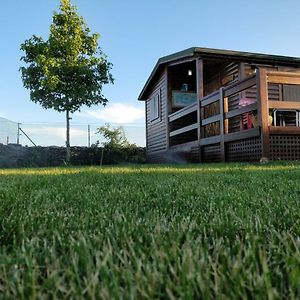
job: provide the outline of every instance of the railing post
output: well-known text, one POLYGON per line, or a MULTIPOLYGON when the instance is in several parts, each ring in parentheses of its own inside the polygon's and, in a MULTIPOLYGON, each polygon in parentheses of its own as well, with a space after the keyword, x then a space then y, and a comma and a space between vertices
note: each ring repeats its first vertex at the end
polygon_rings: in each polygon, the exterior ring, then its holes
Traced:
POLYGON ((202 136, 203 138, 201 122, 203 117, 202 114, 201 104, 200 102, 203 97, 204 93, 203 82, 203 60, 199 58, 196 58, 196 76, 197 96, 197 122, 198 126, 197 130, 198 136, 199 158, 200 162, 202 162, 202 154, 200 142, 202 136))
POLYGON ((225 135, 229 133, 228 125, 229 122, 227 118, 225 118, 225 114, 228 113, 228 97, 224 97, 224 133, 225 135))
POLYGON ((219 98, 220 116, 220 138, 221 138, 220 142, 221 160, 223 162, 227 161, 226 160, 225 146, 224 135, 224 91, 222 87, 219 90, 219 98))
POLYGON ((259 124, 261 128, 261 137, 262 153, 262 157, 270 158, 270 147, 269 130, 269 126, 268 122, 269 118, 268 92, 267 77, 267 73, 266 69, 258 69, 257 76, 257 92, 258 104, 257 109, 259 124))

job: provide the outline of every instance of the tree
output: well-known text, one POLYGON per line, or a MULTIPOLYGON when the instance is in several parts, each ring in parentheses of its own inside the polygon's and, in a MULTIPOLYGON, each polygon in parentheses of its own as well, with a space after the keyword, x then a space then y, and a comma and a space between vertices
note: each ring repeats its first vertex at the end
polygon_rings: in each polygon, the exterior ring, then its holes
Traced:
POLYGON ((80 110, 82 105, 90 106, 96 104, 106 104, 108 100, 104 96, 102 92, 103 85, 113 82, 113 78, 110 72, 112 64, 107 61, 107 57, 98 46, 99 33, 91 34, 89 29, 82 18, 78 15, 76 6, 71 5, 70 0, 61 0, 59 13, 55 12, 53 16, 53 22, 50 28, 49 38, 46 42, 40 37, 34 35, 23 43, 20 48, 26 53, 21 59, 28 65, 20 68, 22 80, 24 87, 30 90, 30 97, 32 101, 39 104, 46 109, 51 108, 57 111, 66 113, 66 161, 70 163, 70 115, 76 111, 80 110))
POLYGON ((130 145, 128 141, 125 136, 124 130, 121 126, 113 128, 108 124, 102 125, 104 126, 99 127, 96 133, 98 133, 102 135, 106 140, 103 144, 104 147, 111 148, 115 148, 126 147, 130 145))

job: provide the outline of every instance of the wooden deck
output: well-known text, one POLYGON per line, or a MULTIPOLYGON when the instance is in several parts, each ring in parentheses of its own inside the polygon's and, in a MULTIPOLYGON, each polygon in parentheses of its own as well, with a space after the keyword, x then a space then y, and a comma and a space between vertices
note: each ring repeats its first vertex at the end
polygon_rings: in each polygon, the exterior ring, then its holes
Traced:
POLYGON ((276 147, 276 154, 279 158, 282 150, 282 156, 287 157, 284 147, 279 151, 280 145, 275 142, 281 143, 285 136, 292 136, 299 139, 300 144, 300 127, 293 127, 271 126, 269 123, 269 110, 277 109, 286 110, 296 110, 300 112, 300 102, 294 101, 276 101, 268 99, 269 85, 272 84, 300 85, 300 73, 291 72, 269 71, 265 69, 258 69, 256 74, 234 83, 199 99, 199 103, 195 103, 171 114, 168 117, 169 124, 196 112, 198 117, 197 122, 191 123, 183 124, 181 128, 177 128, 169 133, 169 138, 173 138, 181 134, 187 133, 193 130, 199 130, 198 140, 174 146, 170 146, 170 150, 183 149, 187 149, 191 144, 194 148, 198 144, 200 161, 206 161, 213 157, 220 161, 236 160, 243 155, 251 160, 256 160, 262 157, 272 158, 274 150, 269 147, 276 147), (256 127, 230 133, 229 124, 232 118, 241 118, 245 113, 257 113, 258 123, 256 127), (230 102, 232 97, 237 94, 242 95, 251 90, 252 95, 255 89, 255 103, 229 110, 228 107, 232 106, 230 102), (203 116, 205 108, 213 104, 218 105, 219 109, 219 113, 208 117, 203 116), (219 130, 219 134, 205 137, 205 127, 212 124, 217 124, 219 130), (271 137, 277 136, 276 140, 271 137), (282 137, 279 142, 278 136, 282 137))

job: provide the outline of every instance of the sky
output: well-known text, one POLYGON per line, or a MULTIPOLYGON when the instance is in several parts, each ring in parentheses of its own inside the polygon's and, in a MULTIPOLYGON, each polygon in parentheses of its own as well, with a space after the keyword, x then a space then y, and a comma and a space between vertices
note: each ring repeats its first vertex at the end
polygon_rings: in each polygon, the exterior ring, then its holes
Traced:
MULTIPOLYGON (((82 16, 92 32, 100 33, 99 45, 113 64, 112 72, 116 84, 104 87, 104 93, 110 102, 105 108, 101 106, 82 107, 81 112, 72 115, 73 133, 71 130, 71 143, 85 145, 87 141, 87 123, 92 125, 93 139, 98 138, 94 134, 97 127, 105 123, 122 124, 132 141, 140 145, 145 145, 144 112, 144 103, 137 100, 139 94, 158 59, 163 56, 192 47, 203 47, 293 56, 300 57, 300 0, 238 0, 184 0, 70 0, 78 9, 78 14, 82 16)), ((33 34, 48 39, 50 25, 52 21, 53 11, 58 11, 60 0, 18 0, 10 1, 0 0, 0 33, 1 37, 0 74, 0 117, 21 123, 24 130, 40 144, 63 145, 65 115, 50 109, 46 110, 30 101, 29 91, 23 87, 19 70, 23 63, 19 60, 23 54, 20 50, 20 44, 33 35, 33 34)), ((27 143, 26 139, 22 135, 23 143, 27 143)))

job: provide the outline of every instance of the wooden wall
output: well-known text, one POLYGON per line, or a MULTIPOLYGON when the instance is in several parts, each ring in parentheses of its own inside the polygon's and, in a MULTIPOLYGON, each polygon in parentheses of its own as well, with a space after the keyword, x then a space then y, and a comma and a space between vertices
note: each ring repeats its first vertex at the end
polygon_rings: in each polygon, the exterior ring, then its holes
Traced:
POLYGON ((145 102, 146 110, 146 140, 147 154, 149 161, 155 162, 160 160, 159 157, 160 157, 159 152, 165 152, 168 148, 168 142, 167 117, 167 75, 165 71, 164 71, 157 81, 152 90, 152 91, 145 102), (153 121, 150 120, 150 100, 158 93, 160 93, 160 119, 153 121))
MULTIPOLYGON (((298 86, 287 85, 275 84, 268 84, 268 99, 274 101, 300 101, 299 95, 300 91, 300 87, 298 86)), ((300 72, 299 68, 280 66, 272 66, 256 64, 257 65, 244 64, 244 75, 247 76, 252 75, 254 70, 253 67, 260 67, 264 68, 268 70, 283 71, 296 72, 294 71, 300 72)), ((244 97, 256 99, 256 87, 247 90, 244 97)))
POLYGON ((204 65, 204 96, 205 96, 217 90, 222 86, 225 86, 231 84, 236 81, 239 80, 239 64, 235 62, 229 62, 225 63, 221 63, 209 65, 204 65))

